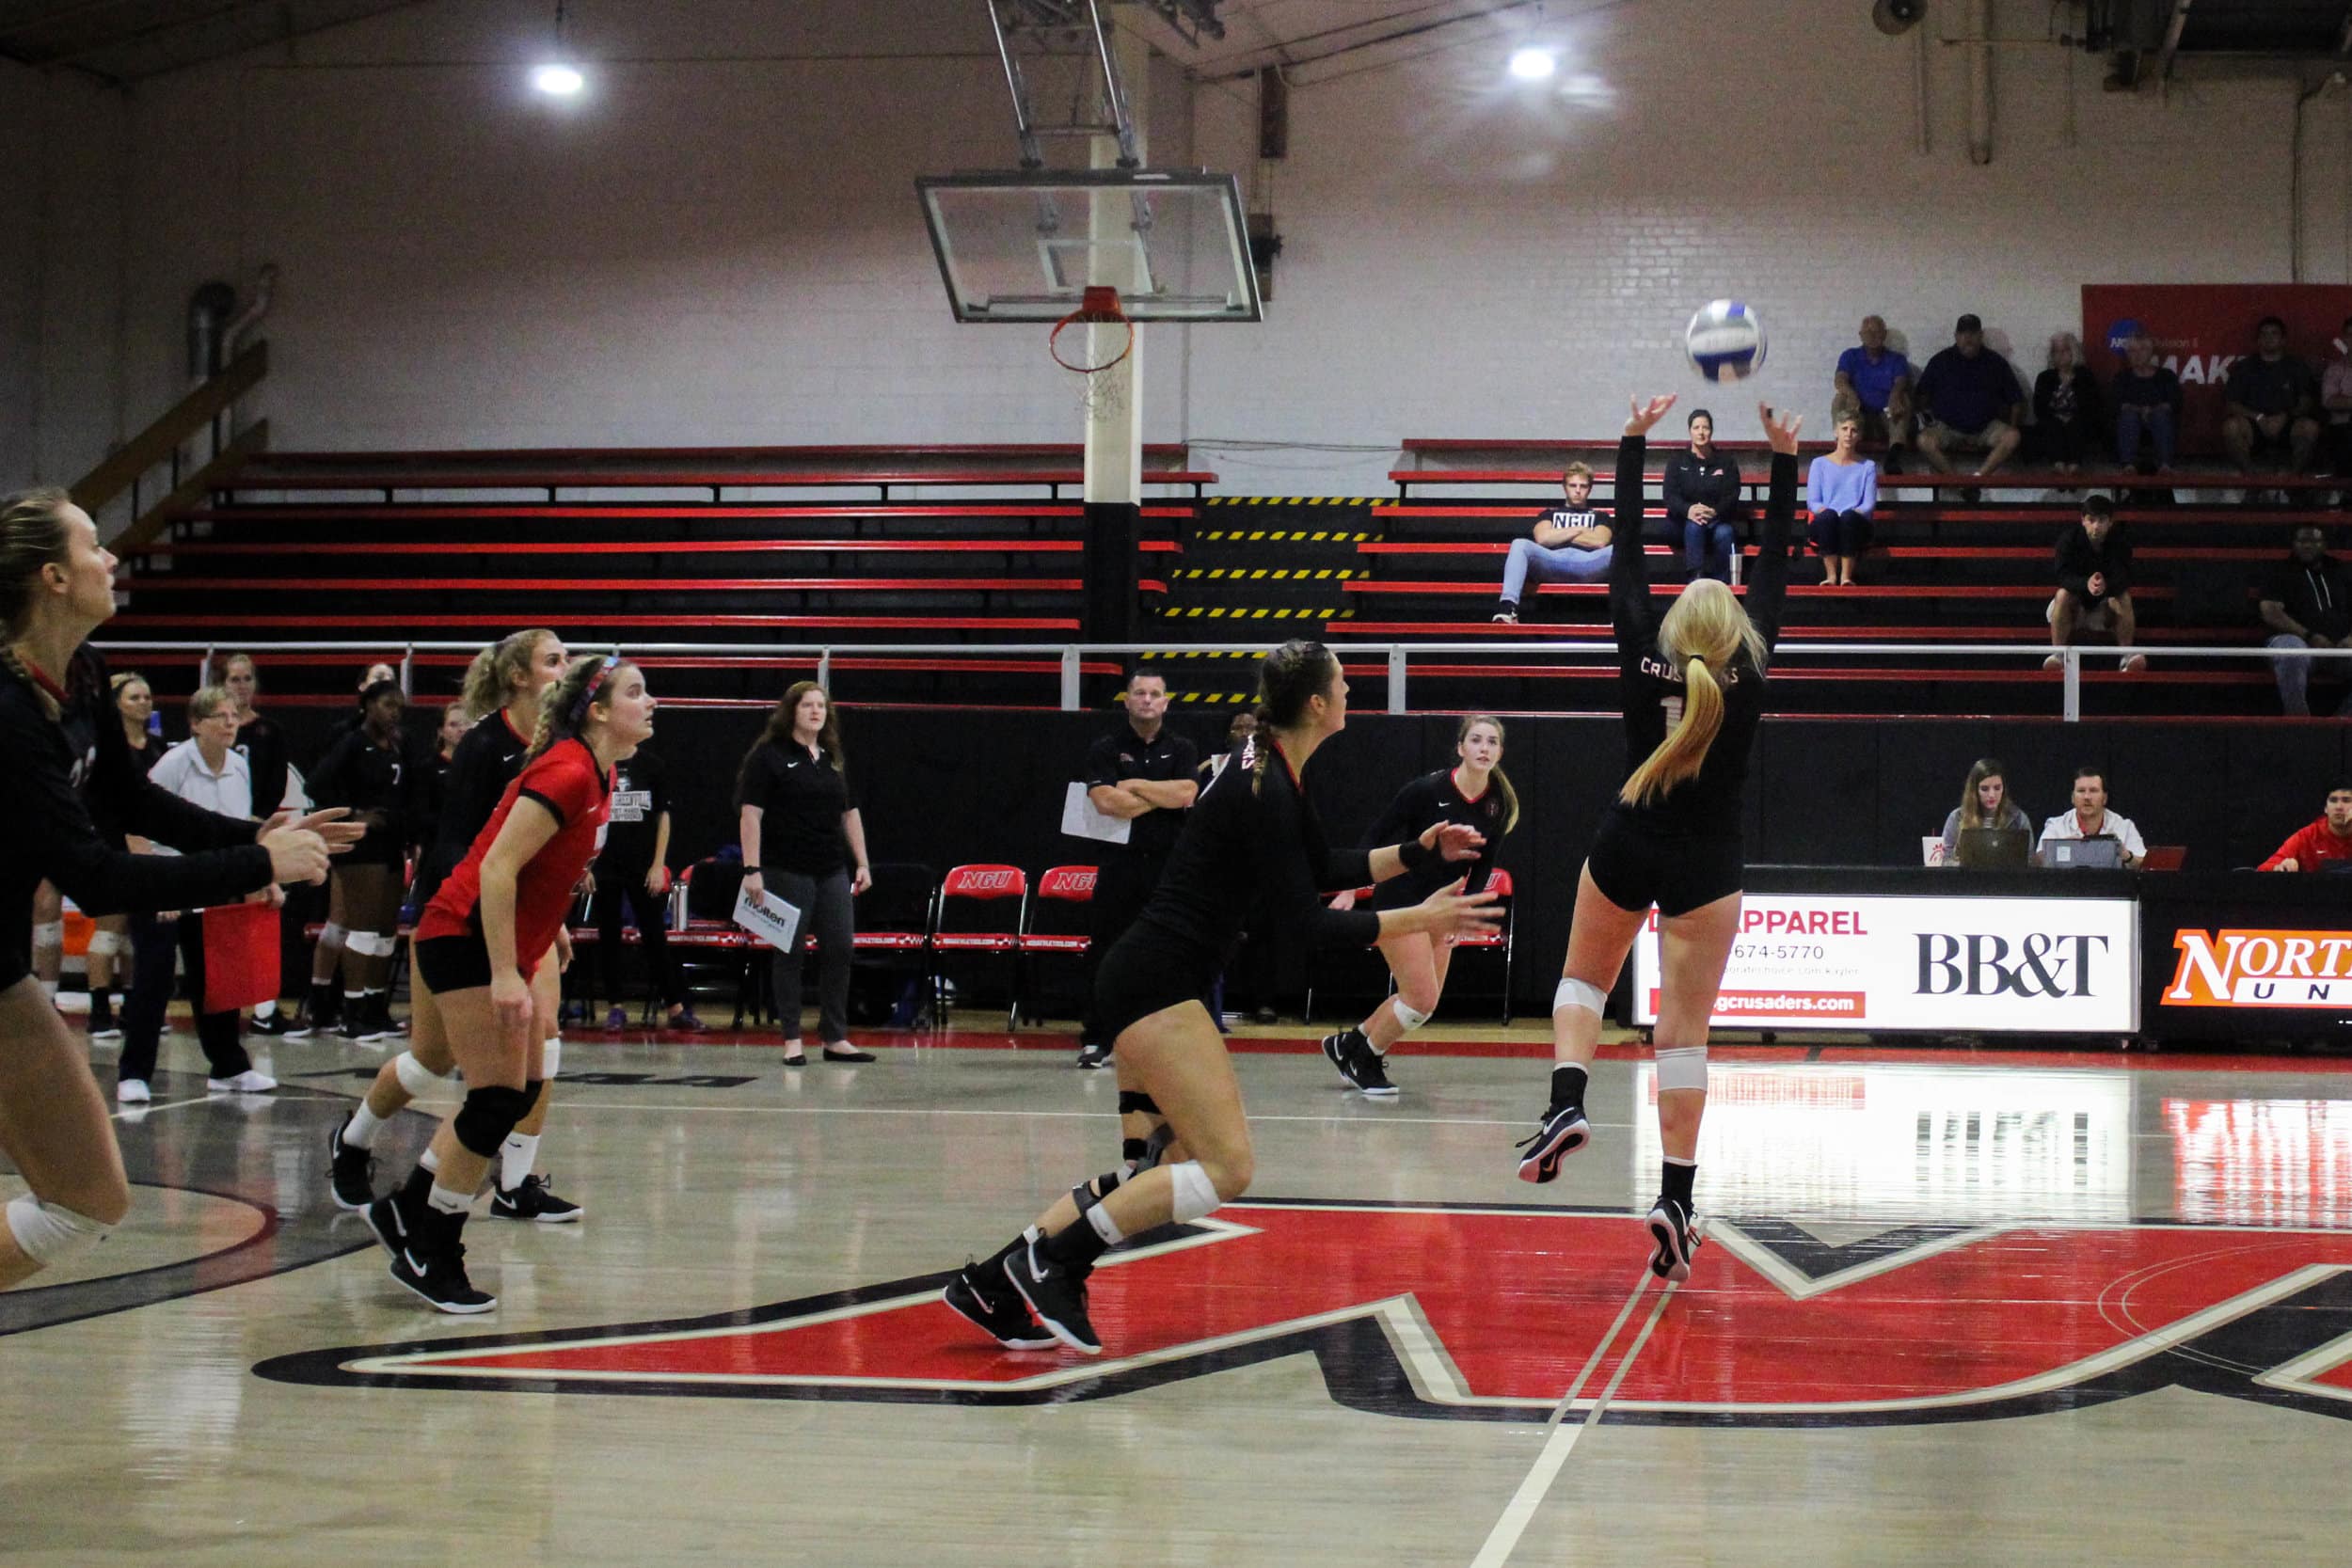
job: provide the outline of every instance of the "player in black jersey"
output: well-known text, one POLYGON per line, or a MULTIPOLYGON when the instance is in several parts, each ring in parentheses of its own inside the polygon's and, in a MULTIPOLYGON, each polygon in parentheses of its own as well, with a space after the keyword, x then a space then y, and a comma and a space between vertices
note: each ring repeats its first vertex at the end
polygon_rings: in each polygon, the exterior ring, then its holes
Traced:
POLYGON ((1153 1139, 1162 1153, 1180 1139, 1184 1160, 1149 1159, 1132 1175, 1122 1168, 1081 1184, 985 1263, 968 1263, 945 1290, 946 1304, 1007 1346, 1040 1344, 1029 1313, 1059 1342, 1090 1354, 1102 1349, 1087 1316, 1087 1278, 1100 1254, 1124 1238, 1170 1222, 1194 1222, 1248 1189, 1253 1159, 1242 1098, 1222 1037, 1203 1000, 1253 907, 1263 897, 1274 921, 1317 942, 1363 944, 1413 930, 1445 937, 1491 928, 1490 894, 1464 895, 1457 879, 1408 910, 1330 911, 1319 895, 1475 857, 1484 841, 1473 829, 1439 823, 1399 847, 1331 851, 1300 786, 1299 772, 1317 747, 1345 724, 1347 687, 1335 657, 1319 642, 1291 641, 1268 656, 1262 673, 1261 727, 1195 804, 1163 875, 1136 922, 1114 945, 1098 973, 1095 1004, 1106 1036, 1139 1085, 1141 1107, 1160 1124, 1153 1139))
MULTIPOLYGON (((1518 823, 1518 806, 1515 791, 1500 766, 1504 742, 1502 723, 1493 715, 1472 714, 1464 716, 1457 730, 1457 766, 1414 779, 1403 787, 1365 839, 1367 845, 1396 843, 1436 823, 1450 821, 1472 828, 1485 836, 1485 847, 1465 878, 1466 892, 1485 890, 1502 840, 1518 823)), ((1323 1052, 1349 1083, 1369 1096, 1392 1099, 1398 1092, 1385 1072, 1386 1055, 1404 1036, 1424 1023, 1438 1006, 1453 954, 1453 941, 1416 933, 1380 940, 1379 948, 1396 982, 1395 995, 1377 1006, 1359 1025, 1323 1039, 1323 1052)), ((1375 889, 1374 909, 1403 909, 1433 892, 1451 873, 1440 871, 1399 878, 1375 889)), ((1353 907, 1353 891, 1334 900, 1335 907, 1353 907)))
MULTIPOLYGON (((348 806, 369 831, 361 843, 337 865, 332 880, 329 923, 343 929, 345 942, 342 1032, 351 1038, 368 1044, 399 1038, 389 1010, 391 966, 396 949, 405 862, 419 784, 413 752, 403 729, 406 700, 395 679, 373 681, 361 694, 360 722, 342 733, 318 763, 307 784, 314 800, 348 806)), ((313 971, 313 989, 334 984, 335 965, 331 959, 313 971)))
MULTIPOLYGON (((1741 795, 1783 610, 1796 488, 1797 416, 1776 419, 1769 406, 1760 409, 1772 454, 1769 502, 1744 610, 1729 586, 1708 578, 1692 581, 1660 619, 1638 548, 1622 551, 1613 565, 1610 589, 1629 762, 1640 758, 1601 822, 1580 879, 1569 944, 1553 1007, 1555 1053, 1550 1103, 1518 1165, 1521 1180, 1544 1183, 1590 1135, 1582 1101, 1608 992, 1653 905, 1661 918, 1662 986, 1654 1037, 1662 1164, 1661 1193, 1649 1214, 1655 1275, 1676 1282, 1687 1278, 1699 1239, 1692 1217, 1696 1143, 1706 1101, 1708 1027, 1740 914, 1745 856, 1740 824, 1741 795)), ((1676 402, 1670 395, 1634 405, 1619 446, 1614 503, 1622 538, 1638 540, 1644 502, 1645 436, 1676 402)))
MULTIPOLYGON (((465 678, 464 702, 479 720, 459 742, 447 776, 436 843, 423 857, 409 902, 421 909, 467 855, 522 766, 539 719, 542 697, 566 670, 568 651, 552 630, 532 628, 512 634, 476 657, 465 678)), ((572 958, 568 934, 559 934, 552 960, 538 963, 532 976, 535 1026, 543 1042, 543 1080, 531 1108, 507 1136, 500 1157, 491 1211, 493 1217, 553 1224, 577 1222, 585 1214, 580 1205, 556 1196, 534 1168, 560 1060, 561 973, 572 958)), ((384 1065, 358 1110, 330 1136, 330 1187, 335 1203, 348 1211, 362 1211, 373 1200, 372 1148, 380 1126, 455 1069, 455 1057, 444 1040, 421 1041, 384 1065)))
POLYGON ((125 1214, 131 1198, 119 1149, 85 1049, 43 996, 31 967, 33 888, 46 877, 90 914, 133 908, 190 908, 230 901, 286 880, 322 881, 331 850, 358 837, 336 821, 341 812, 263 824, 215 816, 153 787, 134 765, 111 703, 103 662, 83 643, 114 611, 114 557, 101 547, 91 519, 61 490, 39 490, 0 501, 0 747, 10 760, 0 781, 0 1151, 31 1190, 0 1209, 0 1290, 99 1242, 125 1214), (188 852, 177 856, 135 856, 106 841, 76 784, 85 785, 115 832, 137 834, 188 852), (80 742, 68 742, 68 716, 80 742))

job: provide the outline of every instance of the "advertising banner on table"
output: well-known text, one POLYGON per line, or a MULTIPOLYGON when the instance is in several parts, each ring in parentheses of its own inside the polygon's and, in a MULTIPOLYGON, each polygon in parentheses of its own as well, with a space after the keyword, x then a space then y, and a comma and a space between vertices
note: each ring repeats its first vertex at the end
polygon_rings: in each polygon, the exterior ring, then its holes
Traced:
MULTIPOLYGON (((2139 1012, 2137 906, 2130 899, 1934 896, 1835 896, 1749 894, 1712 1016, 1716 1026, 1820 1030, 2122 1034, 2136 1030, 2139 1012)), ((1633 1023, 1656 1022, 1661 962, 1658 917, 1652 912, 1632 953, 1633 1023)))
POLYGON ((2143 902, 2144 1027, 2157 1039, 2340 1038, 2352 1025, 2352 879, 2345 880, 2345 898, 2331 905, 2284 906, 2275 902, 2187 900, 2153 895, 2143 902))
MULTIPOLYGON (((2220 455, 2225 381, 2231 363, 2252 351, 2256 324, 2265 315, 2277 315, 2288 325, 2288 352, 2304 359, 2318 379, 2330 360, 2343 356, 2333 343, 2352 308, 2352 286, 2312 284, 2183 285, 2085 284, 2080 290, 2087 361, 2104 390, 2124 361, 2124 341, 2135 331, 2144 331, 2153 341, 2156 360, 2179 375, 2184 392, 2179 451, 2199 456, 2220 455)), ((2042 367, 2040 345, 2019 346, 2020 370, 2028 385, 2042 367)))

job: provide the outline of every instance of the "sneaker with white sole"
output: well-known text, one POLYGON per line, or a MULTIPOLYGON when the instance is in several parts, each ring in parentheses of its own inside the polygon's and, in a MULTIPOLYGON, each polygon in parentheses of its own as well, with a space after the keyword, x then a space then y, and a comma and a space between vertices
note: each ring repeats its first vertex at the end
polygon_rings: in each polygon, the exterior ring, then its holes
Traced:
POLYGON ((1060 1343, 1088 1355, 1101 1354, 1102 1345, 1089 1320, 1087 1280, 1091 1268, 1076 1269, 1044 1257, 1038 1243, 1028 1241, 1006 1259, 1002 1271, 1038 1320, 1060 1343))
POLYGON ((1052 1332, 1036 1323, 1003 1275, 1001 1268, 992 1269, 985 1263, 968 1261, 951 1279, 942 1292, 945 1305, 1007 1349, 1024 1351, 1049 1349, 1058 1342, 1052 1332))
POLYGON ((250 1069, 230 1078, 207 1078, 208 1092, 217 1094, 256 1094, 272 1092, 279 1086, 277 1080, 256 1069, 250 1069))
POLYGON ((137 1079, 121 1079, 118 1084, 115 1099, 119 1104, 143 1104, 151 1101, 152 1097, 149 1082, 137 1079))
POLYGON ((1517 1170, 1520 1180, 1534 1183, 1546 1183, 1555 1179, 1561 1159, 1581 1149, 1589 1141, 1590 1126, 1581 1105, 1555 1106, 1548 1110, 1535 1134, 1516 1146, 1522 1151, 1517 1170))
POLYGON ((1649 1262, 1650 1271, 1658 1277, 1677 1284, 1690 1278, 1692 1262, 1704 1239, 1698 1232, 1695 1216, 1686 1212, 1678 1200, 1661 1196, 1650 1212, 1646 1222, 1656 1244, 1649 1262))
POLYGON ((498 1298, 474 1287, 464 1263, 466 1249, 461 1239, 464 1216, 429 1212, 414 1227, 393 1257, 389 1272, 396 1282, 439 1311, 454 1315, 474 1315, 494 1310, 498 1298))
POLYGON ((347 1120, 331 1130, 329 1143, 331 1196, 337 1207, 346 1212, 364 1212, 374 1202, 373 1185, 374 1159, 372 1150, 350 1145, 344 1141, 343 1131, 349 1124, 347 1120))
POLYGON ((545 1180, 535 1173, 527 1176, 513 1189, 499 1187, 495 1192, 489 1211, 491 1217, 549 1225, 575 1223, 584 1218, 584 1208, 555 1195, 545 1180))

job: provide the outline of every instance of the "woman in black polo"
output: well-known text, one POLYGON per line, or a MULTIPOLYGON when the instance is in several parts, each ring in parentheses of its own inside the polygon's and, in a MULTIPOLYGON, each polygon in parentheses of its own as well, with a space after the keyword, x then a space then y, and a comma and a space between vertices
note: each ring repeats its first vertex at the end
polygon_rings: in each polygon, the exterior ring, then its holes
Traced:
POLYGON ((1670 531, 1682 545, 1688 580, 1708 577, 1729 581, 1732 556, 1738 548, 1736 525, 1742 516, 1740 471, 1734 457, 1715 447, 1711 413, 1698 408, 1688 417, 1689 450, 1671 455, 1664 467, 1661 487, 1670 531))
MULTIPOLYGON (((846 779, 835 717, 826 691, 813 680, 793 684, 771 713, 764 734, 746 755, 739 775, 738 796, 745 891, 756 897, 768 890, 801 911, 800 937, 814 936, 818 943, 819 1029, 823 1056, 828 1061, 866 1062, 875 1058, 849 1042, 846 1014, 853 938, 851 898, 872 883, 857 800, 846 779)), ((774 954, 774 990, 787 1068, 805 1064, 801 1034, 803 950, 774 954)))

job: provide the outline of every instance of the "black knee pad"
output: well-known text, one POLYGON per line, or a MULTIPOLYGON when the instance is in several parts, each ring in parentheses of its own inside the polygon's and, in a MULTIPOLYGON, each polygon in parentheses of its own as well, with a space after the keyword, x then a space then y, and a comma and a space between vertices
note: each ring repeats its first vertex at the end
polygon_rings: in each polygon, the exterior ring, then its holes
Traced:
POLYGON ((1141 1092, 1120 1090, 1118 1097, 1118 1113, 1122 1116, 1137 1113, 1154 1117, 1161 1116, 1160 1111, 1150 1095, 1141 1092))
POLYGON ((527 1079, 522 1091, 525 1097, 526 1114, 536 1108, 546 1093, 547 1080, 541 1079, 527 1079))
POLYGON ((470 1088, 452 1125, 461 1146, 484 1159, 496 1159, 506 1137, 531 1109, 532 1098, 529 1091, 501 1085, 470 1088))

